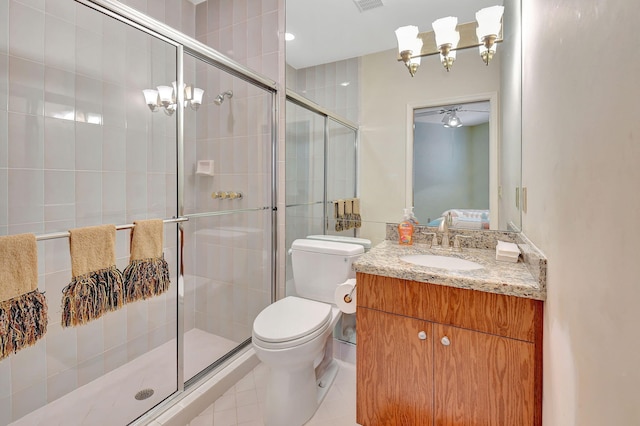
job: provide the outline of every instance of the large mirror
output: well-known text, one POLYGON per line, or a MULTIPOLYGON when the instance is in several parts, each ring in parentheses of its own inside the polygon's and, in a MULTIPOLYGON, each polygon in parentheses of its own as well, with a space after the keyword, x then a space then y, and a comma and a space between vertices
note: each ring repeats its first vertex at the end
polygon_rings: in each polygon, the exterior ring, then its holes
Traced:
MULTIPOLYGON (((443 109, 486 101, 492 118, 487 122, 489 135, 482 152, 475 146, 476 154, 492 161, 483 179, 487 181, 489 198, 486 208, 476 209, 454 200, 448 205, 436 197, 437 190, 419 202, 427 204, 427 217, 417 217, 423 224, 450 210, 486 210, 486 229, 519 231, 521 222, 520 199, 521 167, 521 0, 435 0, 428 2, 420 0, 327 0, 320 2, 309 0, 286 0, 287 32, 295 37, 286 44, 287 88, 359 124, 359 153, 358 186, 363 221, 360 235, 376 242, 384 239, 385 223, 401 221, 402 210, 418 201, 417 191, 425 184, 414 181, 424 174, 444 180, 453 168, 442 168, 435 155, 414 158, 415 115, 432 108, 443 109), (395 29, 407 25, 417 25, 421 32, 432 31, 431 22, 443 17, 457 16, 459 24, 474 22, 477 10, 498 4, 504 5, 503 37, 491 62, 485 66, 477 47, 458 50, 456 59, 449 72, 441 64, 440 55, 425 56, 413 78, 398 57, 395 29), (426 169, 432 173, 417 174, 413 171, 426 169)), ((457 138, 444 135, 449 145, 441 145, 438 155, 456 152, 457 138)), ((469 192, 476 182, 469 177, 469 192)), ((461 171, 467 166, 456 165, 461 171)))

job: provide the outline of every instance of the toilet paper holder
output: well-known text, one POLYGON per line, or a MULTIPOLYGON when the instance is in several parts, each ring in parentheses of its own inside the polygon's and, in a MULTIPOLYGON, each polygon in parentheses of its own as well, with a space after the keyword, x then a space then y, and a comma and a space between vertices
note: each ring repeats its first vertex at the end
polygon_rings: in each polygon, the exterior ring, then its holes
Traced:
POLYGON ((344 295, 343 300, 347 303, 351 303, 353 299, 352 300, 352 295, 356 288, 357 285, 357 283, 349 293, 344 295))

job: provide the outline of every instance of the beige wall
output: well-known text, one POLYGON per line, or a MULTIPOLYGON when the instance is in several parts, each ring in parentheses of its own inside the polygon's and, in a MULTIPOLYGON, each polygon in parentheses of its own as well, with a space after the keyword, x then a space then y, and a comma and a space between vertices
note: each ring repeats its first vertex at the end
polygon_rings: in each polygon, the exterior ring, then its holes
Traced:
POLYGON ((524 2, 524 48, 523 183, 528 189, 528 212, 522 216, 524 231, 548 256, 548 296, 546 304, 544 355, 544 422, 545 426, 640 425, 640 245, 640 121, 638 115, 640 108, 640 51, 636 29, 640 21, 640 2, 586 2, 582 0, 534 0, 524 2))
POLYGON ((360 236, 371 239, 375 243, 384 239, 384 222, 400 222, 406 202, 405 165, 406 160, 405 143, 407 136, 407 105, 423 102, 427 104, 434 101, 499 91, 500 66, 498 54, 489 67, 485 66, 475 49, 459 52, 458 59, 448 74, 435 56, 425 58, 413 79, 403 64, 396 61, 396 49, 362 57, 361 68, 361 92, 359 184, 363 222, 360 236))

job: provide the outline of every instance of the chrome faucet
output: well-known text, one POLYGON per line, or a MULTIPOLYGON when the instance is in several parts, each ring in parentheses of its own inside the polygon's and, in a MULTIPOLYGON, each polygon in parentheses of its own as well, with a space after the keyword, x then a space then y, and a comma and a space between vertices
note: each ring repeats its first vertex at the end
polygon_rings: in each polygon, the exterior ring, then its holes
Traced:
POLYGON ((450 248, 448 232, 450 224, 452 220, 451 213, 450 211, 443 219, 439 226, 438 230, 442 233, 441 247, 444 249, 448 249, 450 248))

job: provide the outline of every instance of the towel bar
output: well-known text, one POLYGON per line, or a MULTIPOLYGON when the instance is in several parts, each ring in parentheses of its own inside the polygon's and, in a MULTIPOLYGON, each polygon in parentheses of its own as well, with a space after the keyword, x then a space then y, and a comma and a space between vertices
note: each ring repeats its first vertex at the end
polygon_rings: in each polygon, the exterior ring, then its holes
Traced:
MULTIPOLYGON (((36 237, 36 241, 48 240, 53 239, 64 238, 68 238, 70 234, 66 232, 60 232, 52 233, 37 235, 36 237)), ((166 224, 185 222, 190 219, 187 217, 178 217, 176 218, 165 219, 162 221, 166 224)), ((124 225, 120 225, 116 226, 116 230, 130 229, 134 228, 134 224, 126 224, 124 225)))

